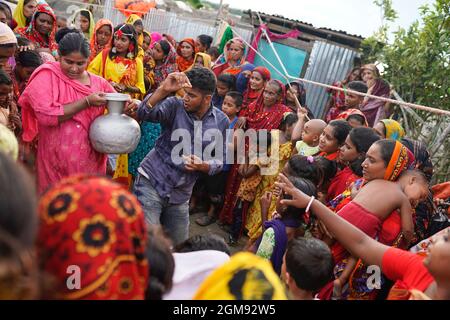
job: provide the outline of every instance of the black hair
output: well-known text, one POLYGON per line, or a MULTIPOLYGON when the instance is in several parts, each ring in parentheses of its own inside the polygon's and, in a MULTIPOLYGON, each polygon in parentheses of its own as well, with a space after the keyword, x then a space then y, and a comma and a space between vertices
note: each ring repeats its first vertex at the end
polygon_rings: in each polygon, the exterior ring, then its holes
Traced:
POLYGON ((2 69, 0 69, 0 84, 11 85, 12 85, 12 80, 10 76, 2 69))
MULTIPOLYGON (((300 82, 295 81, 290 83, 290 86, 296 86, 298 90, 298 94, 297 97, 302 107, 306 107, 306 90, 304 86, 301 82, 300 82)), ((309 116, 311 120, 314 117, 310 117, 308 113, 308 118, 309 116)), ((310 112, 309 109, 308 112, 310 112)))
POLYGON ((234 101, 235 104, 237 108, 241 108, 243 103, 243 97, 242 93, 241 93, 237 91, 229 91, 226 95, 226 96, 230 96, 234 101))
POLYGON ((215 92, 216 88, 216 78, 213 72, 206 68, 194 68, 186 72, 186 75, 189 79, 193 89, 197 89, 205 95, 211 95, 215 92))
MULTIPOLYGON (((289 176, 288 178, 293 185, 299 190, 309 196, 317 196, 317 190, 315 184, 310 180, 299 177, 293 176, 289 176)), ((300 220, 305 212, 305 208, 301 209, 289 205, 282 215, 282 219, 291 219, 300 220)), ((288 195, 284 195, 284 199, 292 199, 292 197, 288 195)))
POLYGON ((0 2, 0 11, 3 11, 5 14, 7 19, 10 20, 11 20, 13 16, 12 11, 8 4, 7 4, 4 2, 0 2))
POLYGON ((18 37, 17 38, 17 45, 20 46, 29 46, 32 42, 28 39, 24 37, 20 36, 18 37))
POLYGON ((170 53, 171 49, 171 46, 169 42, 165 40, 161 40, 157 43, 159 43, 165 56, 166 56, 170 53))
POLYGON ((333 135, 334 137, 337 141, 339 146, 343 145, 348 135, 353 128, 350 125, 346 120, 334 120, 327 124, 333 128, 333 135))
POLYGON ((227 254, 227 255, 231 255, 230 249, 224 239, 216 235, 208 234, 204 234, 202 235, 196 235, 183 242, 179 244, 175 247, 174 252, 181 253, 193 252, 198 251, 209 250, 213 250, 223 252, 227 254))
POLYGON ((298 116, 294 113, 289 113, 285 115, 279 126, 279 130, 284 131, 288 128, 287 127, 291 126, 298 122, 298 116))
POLYGON ((401 174, 399 178, 412 176, 417 178, 428 185, 429 185, 429 181, 425 173, 422 171, 418 169, 409 169, 411 170, 406 170, 403 172, 401 174))
POLYGON ((349 137, 353 144, 355 145, 357 152, 361 154, 358 158, 351 162, 349 166, 352 171, 361 178, 363 175, 362 168, 362 164, 365 159, 365 155, 368 150, 372 145, 374 143, 380 139, 379 135, 371 128, 360 127, 362 128, 355 128, 350 132, 349 137))
POLYGON ((34 246, 38 223, 38 216, 36 211, 37 207, 37 201, 36 192, 32 180, 29 175, 21 165, 17 163, 7 155, 0 151, 0 166, 3 170, 0 170, 0 228, 6 233, 15 239, 26 248, 31 248, 34 246))
POLYGON ((219 82, 223 83, 228 87, 229 91, 234 91, 235 89, 236 82, 236 78, 234 75, 223 73, 217 77, 217 82, 219 82))
POLYGON ((383 139, 373 143, 380 147, 380 151, 381 157, 384 162, 386 167, 388 166, 392 156, 395 148, 396 142, 395 140, 387 139, 383 139))
POLYGON ((320 183, 323 179, 324 174, 323 169, 318 162, 314 159, 312 163, 308 161, 308 157, 297 154, 291 157, 288 162, 289 170, 290 175, 306 179, 312 182, 315 186, 319 186, 320 183))
POLYGON ((312 292, 317 292, 333 279, 333 273, 334 263, 332 254, 328 246, 323 242, 317 239, 296 238, 290 241, 287 247, 285 259, 286 263, 286 270, 293 279, 298 288, 304 290, 312 292))
POLYGON ((150 226, 148 229, 148 241, 146 249, 146 257, 148 261, 150 273, 148 281, 148 286, 145 295, 145 300, 162 300, 163 295, 169 292, 172 288, 173 283, 172 281, 175 268, 175 262, 171 250, 171 244, 169 239, 164 234, 160 227, 156 226, 150 226))
POLYGON ((82 33, 76 29, 65 28, 61 28, 57 33, 58 37, 56 40, 58 44, 59 49, 58 49, 60 56, 66 56, 74 52, 78 52, 82 54, 85 58, 89 58, 91 53, 89 43, 82 33))
POLYGON ((90 16, 90 12, 87 10, 83 9, 81 10, 80 11, 80 15, 89 20, 89 23, 91 23, 90 16))
POLYGON ((220 55, 219 49, 217 47, 213 46, 211 46, 207 52, 211 57, 211 58, 215 57, 219 57, 220 55))
POLYGON ((213 38, 211 36, 202 34, 203 35, 199 35, 198 38, 199 42, 204 46, 205 46, 207 51, 211 48, 211 45, 213 41, 213 38))
POLYGON ((23 51, 18 53, 16 59, 16 60, 22 67, 29 68, 36 68, 40 66, 43 62, 41 57, 38 52, 31 50, 27 50, 29 51, 23 51))
POLYGON ((317 162, 319 169, 322 174, 322 178, 318 185, 318 188, 323 191, 325 191, 323 189, 327 184, 337 173, 338 167, 336 162, 325 158, 326 157, 324 157, 319 156, 314 158, 314 161, 317 162))
POLYGON ((351 120, 355 120, 359 122, 360 124, 364 126, 366 124, 366 120, 363 115, 357 114, 353 114, 349 115, 346 119, 347 123, 348 122, 351 120))
MULTIPOLYGON (((124 34, 130 34, 133 36, 126 36, 134 46, 134 49, 132 53, 135 58, 137 57, 139 48, 137 38, 138 36, 135 29, 133 25, 127 24, 121 24, 117 26, 116 27, 113 32, 113 45, 114 43, 114 35, 117 31, 121 30, 124 34)), ((112 48, 109 53, 110 60, 116 57, 117 53, 116 54, 112 48)))
POLYGON ((349 90, 356 91, 362 93, 367 93, 368 89, 367 85, 362 81, 351 81, 353 82, 349 82, 347 86, 349 90))

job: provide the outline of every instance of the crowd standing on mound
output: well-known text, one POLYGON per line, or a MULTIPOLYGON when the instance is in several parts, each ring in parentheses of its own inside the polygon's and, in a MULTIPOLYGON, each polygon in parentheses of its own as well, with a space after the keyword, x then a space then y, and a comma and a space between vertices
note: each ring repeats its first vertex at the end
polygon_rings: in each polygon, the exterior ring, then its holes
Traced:
POLYGON ((346 90, 388 98, 389 87, 374 64, 354 68, 344 80, 334 84, 346 91, 331 91, 324 121, 318 118, 308 109, 305 88, 301 82, 286 84, 272 78, 269 69, 246 62, 247 46, 238 38, 229 39, 221 53, 208 35, 179 39, 145 29, 140 15, 131 15, 117 27, 107 19, 94 20, 92 13, 83 8, 71 20, 55 16, 51 7, 42 0, 21 0, 13 13, 7 3, 0 2, 0 266, 0 299, 225 299, 372 300, 395 299, 450 299, 449 183, 431 186, 433 167, 425 144, 411 139, 393 115, 389 104, 360 96, 346 90), (106 113, 106 93, 124 93, 130 96, 125 112, 140 123, 142 138, 132 154, 108 155, 97 152, 89 141, 89 127, 96 118, 106 113), (212 129, 221 134, 221 156, 204 160, 193 154, 184 154, 181 164, 170 158, 178 142, 171 137, 179 129, 190 136, 188 146, 206 151, 211 141, 203 138, 212 129), (207 234, 189 237, 189 214, 206 212, 194 222, 204 227, 217 222, 229 235, 228 240, 207 234), (257 132, 256 144, 245 144, 241 163, 227 161, 229 154, 238 151, 238 132, 257 132), (78 267, 81 275, 77 289, 68 285, 68 278, 75 275, 78 267), (247 240, 243 251, 231 256, 230 247, 247 240), (376 287, 370 282, 374 266, 380 270, 376 287), (262 162, 254 155, 278 155, 262 162))

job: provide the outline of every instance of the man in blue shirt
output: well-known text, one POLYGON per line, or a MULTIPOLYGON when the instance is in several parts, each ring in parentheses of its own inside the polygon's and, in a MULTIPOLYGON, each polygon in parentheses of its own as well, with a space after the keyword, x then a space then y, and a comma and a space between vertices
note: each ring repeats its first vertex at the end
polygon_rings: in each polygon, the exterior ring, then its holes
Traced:
POLYGON ((195 68, 185 73, 171 73, 154 93, 145 99, 139 107, 138 116, 140 120, 160 123, 162 128, 161 136, 157 140, 154 148, 146 157, 139 168, 134 188, 134 192, 143 207, 148 224, 161 224, 176 245, 189 237, 189 202, 193 187, 201 172, 214 175, 222 170, 226 149, 226 131, 229 125, 229 120, 225 114, 211 105, 211 99, 216 87, 216 76, 207 68, 195 68), (183 99, 171 96, 182 89, 185 93, 183 99))

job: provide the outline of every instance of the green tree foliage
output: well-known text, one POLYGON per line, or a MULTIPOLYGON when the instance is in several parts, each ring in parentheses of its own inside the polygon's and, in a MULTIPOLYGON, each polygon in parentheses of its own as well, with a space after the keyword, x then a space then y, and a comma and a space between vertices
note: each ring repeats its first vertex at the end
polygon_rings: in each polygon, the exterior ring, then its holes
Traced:
MULTIPOLYGON (((424 6, 420 7, 421 19, 412 24, 408 29, 400 28, 395 32, 393 41, 388 41, 389 23, 395 21, 397 15, 392 6, 392 0, 377 0, 373 2, 382 8, 384 15, 384 23, 374 35, 366 39, 361 47, 363 63, 372 63, 376 61, 382 64, 384 68, 383 77, 405 101, 445 110, 450 110, 450 0, 436 0, 432 6, 424 6)), ((449 180, 450 152, 450 116, 440 116, 427 112, 402 110, 397 106, 394 110, 399 115, 404 126, 408 129, 407 135, 411 138, 421 140, 427 144, 432 155, 437 175, 436 179, 440 181, 449 180)))
POLYGON ((184 1, 187 2, 192 8, 196 9, 200 9, 204 7, 204 6, 201 0, 188 0, 184 1))

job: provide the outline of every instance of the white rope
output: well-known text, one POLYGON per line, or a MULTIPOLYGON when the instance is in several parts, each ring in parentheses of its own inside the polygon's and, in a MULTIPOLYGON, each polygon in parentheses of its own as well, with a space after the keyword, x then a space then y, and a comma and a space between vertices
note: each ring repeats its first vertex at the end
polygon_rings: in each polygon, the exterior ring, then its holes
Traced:
POLYGON ((314 81, 292 76, 288 74, 285 75, 280 71, 276 68, 256 49, 241 36, 234 27, 230 26, 234 34, 235 34, 251 49, 267 63, 271 67, 279 74, 289 83, 289 79, 295 80, 321 87, 338 91, 341 91, 345 93, 351 93, 360 96, 367 97, 403 106, 410 108, 429 112, 437 114, 450 116, 450 111, 438 109, 416 104, 412 103, 404 102, 393 99, 367 94, 330 85, 329 85, 314 81))

